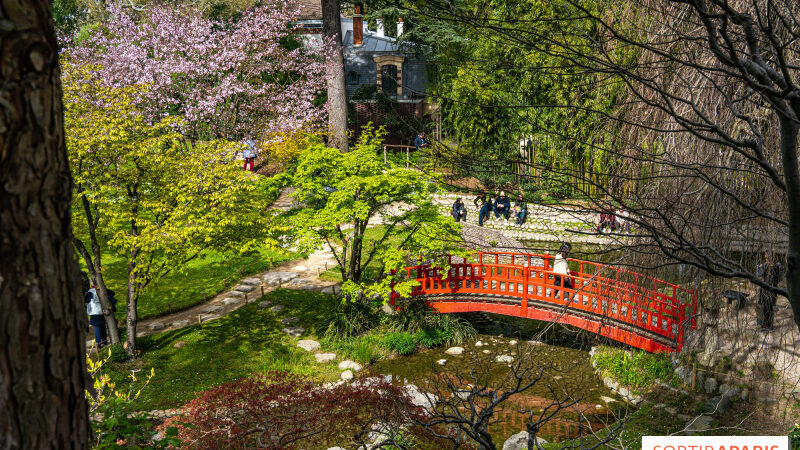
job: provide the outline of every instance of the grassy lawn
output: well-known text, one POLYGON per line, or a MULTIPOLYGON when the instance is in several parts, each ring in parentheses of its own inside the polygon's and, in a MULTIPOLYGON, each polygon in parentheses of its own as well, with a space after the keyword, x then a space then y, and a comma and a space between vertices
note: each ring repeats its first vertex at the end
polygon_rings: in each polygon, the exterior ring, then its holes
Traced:
POLYGON ((338 379, 341 372, 336 365, 347 357, 366 363, 390 353, 381 346, 383 341, 377 333, 341 341, 322 339, 336 309, 337 299, 331 295, 298 290, 281 289, 266 294, 263 299, 286 306, 285 312, 277 313, 261 308, 254 302, 214 321, 139 339, 139 346, 143 353, 137 361, 126 363, 108 363, 107 370, 114 381, 124 386, 131 370, 140 369, 142 374, 154 367, 155 376, 136 402, 136 410, 147 410, 177 407, 196 397, 197 392, 250 374, 272 370, 282 370, 304 375, 323 381, 338 379), (321 364, 316 362, 312 354, 296 347, 298 339, 317 339, 324 343, 320 351, 337 353, 337 361, 321 364), (294 326, 301 326, 306 330, 302 338, 290 338, 281 331, 285 326, 279 320, 291 316, 301 319, 294 326), (175 348, 174 344, 179 341, 187 342, 182 348, 175 348))
MULTIPOLYGON (((152 282, 141 295, 138 304, 138 312, 140 320, 191 307, 204 302, 204 298, 211 298, 237 282, 240 278, 265 271, 288 260, 299 258, 296 254, 282 255, 275 251, 262 248, 252 251, 242 256, 227 256, 214 252, 208 252, 204 258, 193 260, 180 272, 172 272, 163 278, 152 282), (274 261, 270 267, 270 257, 274 261)), ((110 254, 104 256, 104 275, 107 286, 115 291, 115 295, 119 302, 117 306, 117 317, 121 324, 125 316, 125 295, 127 283, 127 266, 124 259, 110 254)))

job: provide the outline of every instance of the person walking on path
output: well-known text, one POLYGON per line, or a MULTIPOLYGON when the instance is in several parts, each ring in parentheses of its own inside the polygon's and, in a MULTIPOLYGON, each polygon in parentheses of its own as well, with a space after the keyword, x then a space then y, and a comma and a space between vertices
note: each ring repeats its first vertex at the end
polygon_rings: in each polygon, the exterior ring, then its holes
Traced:
POLYGON ((425 137, 425 135, 424 131, 418 134, 415 138, 414 143, 415 150, 418 152, 422 149, 427 147, 429 143, 425 137))
POLYGON ((91 287, 85 294, 84 301, 86 304, 87 314, 89 315, 90 323, 94 330, 95 340, 98 349, 104 347, 107 343, 107 334, 104 316, 100 302, 95 288, 91 287))
POLYGON ((247 146, 243 152, 243 154, 245 161, 243 166, 243 170, 247 170, 248 163, 250 166, 250 171, 254 173, 254 161, 257 156, 257 148, 255 142, 249 139, 244 142, 247 146))
POLYGON ((510 206, 511 208, 510 199, 506 195, 504 191, 501 191, 500 195, 495 199, 494 205, 494 209, 495 217, 499 219, 500 215, 503 215, 505 221, 507 221, 510 213, 510 206))
POLYGON ((467 218, 467 210, 463 202, 460 197, 458 197, 452 207, 451 215, 452 215, 456 222, 460 222, 462 220, 466 222, 467 218))
MULTIPOLYGON (((774 310, 776 302, 776 294, 762 287, 759 291, 758 305, 759 305, 757 320, 762 331, 771 331, 773 327, 774 310)), ((779 262, 773 263, 771 253, 767 251, 764 254, 764 262, 757 267, 756 276, 765 283, 772 286, 777 286, 783 277, 783 265, 779 262)))
POLYGON ((482 192, 477 195, 473 202, 478 210, 479 212, 478 225, 482 227, 484 219, 488 219, 490 217, 490 213, 492 209, 492 201, 491 197, 487 197, 486 192, 482 192))
MULTIPOLYGON (((571 249, 571 245, 567 242, 563 242, 559 250, 554 259, 553 272, 555 273, 554 278, 554 285, 568 289, 573 289, 567 258, 571 249)), ((559 298, 561 290, 554 289, 554 298, 559 298)), ((563 297, 569 297, 569 293, 565 291, 563 297)))

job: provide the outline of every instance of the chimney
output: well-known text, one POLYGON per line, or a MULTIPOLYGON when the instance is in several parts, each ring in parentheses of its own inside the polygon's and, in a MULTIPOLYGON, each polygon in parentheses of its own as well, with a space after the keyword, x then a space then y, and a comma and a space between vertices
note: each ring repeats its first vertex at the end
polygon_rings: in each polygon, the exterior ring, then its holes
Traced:
POLYGON ((361 47, 363 43, 363 6, 359 3, 355 4, 353 19, 353 43, 354 47, 361 47))
POLYGON ((383 19, 378 17, 377 22, 377 27, 376 34, 380 37, 384 37, 385 35, 383 19))
POLYGON ((400 37, 403 33, 403 22, 402 18, 400 18, 398 19, 397 28, 397 37, 400 37))

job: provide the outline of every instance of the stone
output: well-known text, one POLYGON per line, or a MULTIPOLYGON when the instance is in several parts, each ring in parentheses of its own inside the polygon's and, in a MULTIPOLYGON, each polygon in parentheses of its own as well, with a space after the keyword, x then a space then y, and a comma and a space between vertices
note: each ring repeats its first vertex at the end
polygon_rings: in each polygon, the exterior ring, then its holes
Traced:
POLYGON ((749 389, 743 389, 740 395, 740 399, 744 401, 746 401, 749 399, 749 395, 750 393, 749 389))
POLYGON ((291 337, 298 337, 302 335, 305 330, 301 327, 287 327, 282 330, 283 332, 291 337))
POLYGON ((435 362, 443 367, 446 363, 448 361, 445 359, 440 359, 435 362))
POLYGON ((739 394, 739 390, 737 387, 724 383, 719 387, 719 391, 721 395, 727 396, 731 398, 737 397, 739 394))
POLYGON ((435 395, 423 392, 420 388, 413 384, 408 384, 405 388, 407 394, 409 395, 411 403, 415 406, 421 407, 427 410, 431 410, 438 402, 438 397, 435 395))
POLYGON ((317 363, 324 363, 332 361, 336 359, 336 354, 334 353, 318 353, 314 355, 317 363))
POLYGON ((361 364, 358 363, 350 360, 346 360, 341 362, 338 364, 339 369, 350 369, 354 371, 355 372, 360 371, 362 368, 361 364))
POLYGON ((558 381, 562 379, 563 379, 563 377, 559 375, 555 375, 557 376, 553 376, 553 380, 558 381))
POLYGON ((603 379, 603 383, 610 389, 615 391, 617 390, 619 386, 618 382, 617 382, 609 377, 604 377, 603 379))
POLYGON ((221 317, 219 314, 201 314, 200 317, 200 322, 202 323, 217 319, 221 317))
POLYGON ((227 295, 228 297, 239 298, 244 298, 245 294, 245 293, 233 290, 233 291, 228 292, 227 295))
POLYGON ((601 396, 600 398, 604 403, 608 404, 616 402, 616 400, 612 398, 605 396, 601 396))
POLYGON ((287 286, 292 287, 300 287, 309 284, 310 282, 309 280, 302 278, 296 278, 288 283, 287 286))
POLYGON ((242 285, 244 284, 236 286, 233 290, 236 291, 246 293, 252 292, 255 288, 254 286, 250 285, 242 285))
POLYGON ((175 348, 181 348, 187 345, 187 342, 182 340, 174 343, 173 346, 175 348))
POLYGON ((498 355, 496 358, 496 362, 510 364, 512 363, 514 358, 512 356, 508 355, 498 355))
POLYGON ((333 447, 331 447, 326 450, 346 450, 345 448, 337 446, 333 447))
POLYGON ((510 342, 509 340, 509 345, 513 346, 517 344, 517 341, 515 340, 511 340, 510 342))
POLYGON ((219 305, 209 305, 202 309, 203 314, 204 313, 218 313, 223 312, 225 308, 223 306, 219 305))
POLYGON ((706 379, 704 385, 704 389, 707 394, 711 394, 717 391, 717 381, 715 378, 709 377, 711 378, 706 379))
POLYGON ((283 271, 278 271, 276 272, 270 272, 266 274, 262 277, 264 283, 270 286, 277 286, 283 283, 286 283, 298 277, 299 274, 295 272, 283 271))
POLYGON ((491 352, 490 350, 486 349, 482 351, 485 354, 490 354, 491 352))
POLYGON ((729 397, 726 394, 721 396, 717 396, 707 401, 705 405, 705 412, 715 414, 723 414, 730 408, 732 404, 729 397))
POLYGON ((296 272, 304 272, 308 271, 308 269, 307 267, 302 265, 299 265, 295 267, 292 269, 296 272))
POLYGON ((240 284, 252 286, 257 286, 261 284, 262 283, 260 279, 256 278, 247 278, 240 281, 240 284))
POLYGON ((170 323, 170 326, 176 328, 181 328, 189 325, 190 321, 186 319, 180 319, 182 320, 177 320, 170 323))
MULTIPOLYGON (((341 293, 341 288, 337 285, 332 285, 334 286, 329 286, 322 289, 321 292, 323 293, 337 295, 341 293)), ((393 308, 392 311, 394 312, 393 308)))
POLYGON ((445 353, 452 355, 459 355, 463 354, 464 350, 464 348, 463 347, 459 347, 455 346, 457 347, 451 347, 446 350, 445 353))
POLYGON ((220 302, 224 305, 233 306, 237 306, 242 303, 242 299, 241 299, 229 297, 224 299, 220 302))
POLYGON ((683 383, 687 384, 691 384, 691 369, 687 367, 683 366, 679 366, 674 369, 674 372, 683 383))
POLYGON ((158 321, 148 324, 147 328, 152 331, 157 331, 162 330, 166 327, 165 326, 162 322, 156 322, 158 321))
POLYGON ((297 347, 301 348, 309 352, 312 352, 320 348, 320 343, 314 340, 308 339, 298 341, 297 347))
POLYGON ((307 284, 300 287, 301 290, 311 291, 318 290, 319 288, 319 286, 314 284, 307 284))
POLYGON ((286 317, 281 319, 281 323, 285 325, 293 324, 299 322, 300 319, 296 317, 286 317))
POLYGON ((266 301, 266 300, 258 303, 259 308, 261 308, 265 309, 271 306, 272 304, 272 302, 270 301, 266 301))
POLYGON ((477 347, 481 347, 483 344, 480 340, 476 342, 475 342, 474 346, 477 347))
MULTIPOLYGON (((504 443, 502 449, 505 450, 528 450, 528 431, 522 431, 509 437, 504 443)), ((547 444, 547 441, 539 437, 535 437, 535 446, 540 445, 547 444)))
POLYGON ((695 433, 709 430, 712 426, 714 420, 711 416, 701 415, 691 420, 685 427, 687 435, 694 435, 695 433))
POLYGON ((393 315, 397 314, 397 308, 387 303, 384 303, 381 307, 381 311, 385 314, 390 316, 393 315))
POLYGON ((275 312, 281 312, 285 310, 287 308, 283 305, 275 305, 270 308, 270 311, 275 312))
POLYGON ((629 390, 627 388, 623 387, 619 387, 617 391, 618 394, 622 397, 627 399, 627 398, 630 394, 629 390))
POLYGON ((341 373, 341 379, 344 380, 348 381, 353 379, 354 377, 354 375, 352 371, 350 370, 346 370, 341 373))

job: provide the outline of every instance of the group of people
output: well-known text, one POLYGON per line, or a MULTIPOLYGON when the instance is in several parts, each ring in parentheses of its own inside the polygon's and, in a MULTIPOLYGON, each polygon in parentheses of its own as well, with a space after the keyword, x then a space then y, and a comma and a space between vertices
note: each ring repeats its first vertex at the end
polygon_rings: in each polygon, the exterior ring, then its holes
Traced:
POLYGON ((601 212, 598 224, 596 230, 599 234, 619 231, 622 232, 630 233, 631 229, 631 223, 628 219, 628 215, 627 211, 623 210, 617 213, 613 207, 607 207, 606 211, 601 212))
MULTIPOLYGON (((475 207, 478 211, 478 225, 483 226, 484 220, 490 219, 492 211, 498 220, 502 217, 507 222, 512 213, 517 226, 524 224, 527 217, 527 204, 520 195, 512 206, 511 201, 504 191, 501 191, 499 196, 493 199, 484 192, 479 193, 473 201, 475 207)), ((466 221, 467 217, 467 208, 460 197, 453 203, 451 214, 456 222, 466 221)))

